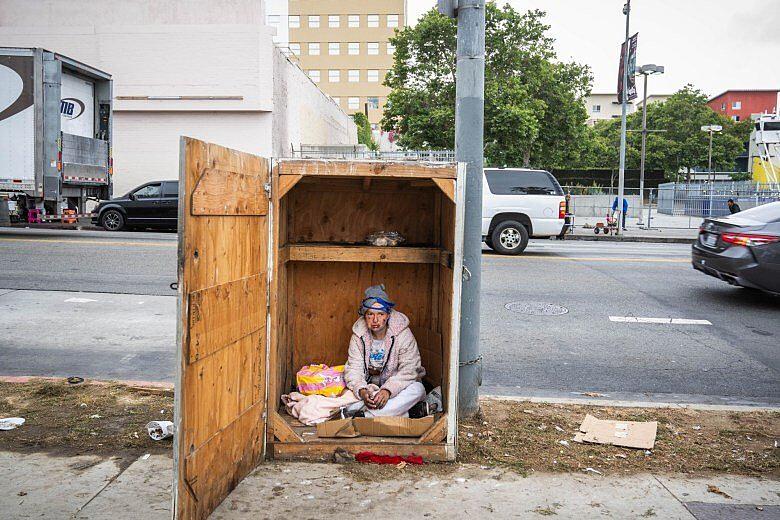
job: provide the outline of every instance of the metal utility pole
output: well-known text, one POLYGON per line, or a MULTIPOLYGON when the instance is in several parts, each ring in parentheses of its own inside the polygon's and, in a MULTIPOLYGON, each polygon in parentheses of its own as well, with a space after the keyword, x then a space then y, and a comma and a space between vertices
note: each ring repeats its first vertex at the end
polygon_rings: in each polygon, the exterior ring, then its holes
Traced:
MULTIPOLYGON (((638 72, 644 76, 643 100, 642 134, 641 149, 640 172, 640 211, 639 226, 643 225, 644 205, 644 178, 646 150, 647 120, 647 93, 648 75, 656 73, 664 73, 664 67, 653 64, 649 64, 638 67, 638 72)), ((649 215, 647 226, 649 226, 649 215)))
POLYGON ((625 54, 623 58, 622 92, 621 131, 620 138, 619 161, 618 202, 616 207, 617 211, 617 221, 618 225, 616 234, 622 234, 622 225, 625 175, 626 137, 627 118, 628 86, 628 67, 630 51, 630 38, 629 31, 630 9, 630 0, 626 0, 623 11, 626 17, 625 38, 625 54))
POLYGON ((712 168, 712 156, 713 134, 722 130, 722 125, 705 125, 701 127, 701 131, 709 132, 708 164, 709 180, 710 201, 709 208, 709 216, 712 216, 714 197, 714 174, 712 168))
POLYGON ((439 11, 448 16, 457 18, 457 61, 456 84, 455 145, 455 161, 467 163, 464 232, 464 250, 460 332, 459 413, 467 417, 478 413, 478 388, 481 383, 482 359, 480 353, 480 302, 482 237, 481 230, 482 208, 484 94, 485 40, 485 0, 438 0, 439 11))

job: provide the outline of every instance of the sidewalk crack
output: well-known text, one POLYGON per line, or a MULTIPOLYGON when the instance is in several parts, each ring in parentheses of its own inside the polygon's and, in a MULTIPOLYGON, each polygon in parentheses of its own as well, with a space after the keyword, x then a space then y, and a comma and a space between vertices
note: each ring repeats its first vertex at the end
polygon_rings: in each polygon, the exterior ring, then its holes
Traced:
POLYGON ((109 486, 121 476, 132 464, 132 463, 122 468, 120 466, 120 471, 116 475, 112 477, 85 503, 81 506, 72 514, 70 518, 73 519, 77 518, 77 515, 82 511, 96 498, 109 486))
POLYGON ((651 474, 654 480, 656 480, 662 488, 668 492, 688 513, 694 520, 698 520, 694 513, 689 510, 686 504, 679 499, 655 474, 651 474))

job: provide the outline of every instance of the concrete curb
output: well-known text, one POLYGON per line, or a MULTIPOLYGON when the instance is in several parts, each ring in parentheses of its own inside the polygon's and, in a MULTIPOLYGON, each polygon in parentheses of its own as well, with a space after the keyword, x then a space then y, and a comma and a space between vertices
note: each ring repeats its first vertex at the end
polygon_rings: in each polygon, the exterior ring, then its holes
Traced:
POLYGON ((780 406, 752 405, 722 405, 687 403, 637 401, 615 400, 591 398, 566 398, 496 395, 482 395, 479 399, 490 401, 501 401, 524 402, 547 404, 562 404, 619 407, 644 408, 686 409, 704 411, 760 412, 780 412, 780 406))
POLYGON ((664 243, 687 244, 691 244, 695 242, 696 238, 652 236, 631 236, 621 235, 617 236, 589 235, 571 234, 565 236, 565 240, 596 241, 605 242, 628 242, 651 243, 664 243))

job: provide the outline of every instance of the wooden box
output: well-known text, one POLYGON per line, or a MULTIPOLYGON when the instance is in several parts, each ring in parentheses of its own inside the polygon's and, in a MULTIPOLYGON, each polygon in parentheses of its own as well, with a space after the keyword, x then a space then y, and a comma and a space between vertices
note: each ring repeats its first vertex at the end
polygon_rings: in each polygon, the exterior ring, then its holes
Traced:
POLYGON ((410 162, 312 160, 270 160, 182 137, 179 218, 179 335, 175 422, 175 518, 205 518, 263 458, 331 460, 336 449, 403 455, 416 454, 427 460, 454 460, 456 452, 458 351, 464 176, 463 165, 410 162), (317 438, 314 427, 304 427, 285 413, 279 396, 294 389, 296 371, 309 363, 343 364, 364 288, 382 282, 400 310, 409 317, 430 385, 442 387, 446 410, 421 437, 317 438), (366 235, 379 230, 400 232, 407 240, 397 248, 366 245, 366 235))

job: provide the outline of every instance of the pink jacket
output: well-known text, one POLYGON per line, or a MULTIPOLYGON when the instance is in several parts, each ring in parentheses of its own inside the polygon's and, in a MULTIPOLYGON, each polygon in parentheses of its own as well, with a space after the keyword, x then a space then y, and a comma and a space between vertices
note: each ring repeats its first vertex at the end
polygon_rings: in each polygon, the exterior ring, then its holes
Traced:
MULTIPOLYGON (((421 381, 426 372, 422 366, 419 350, 415 339, 409 327, 409 320, 407 316, 397 310, 391 310, 388 320, 388 329, 385 338, 386 363, 380 375, 380 387, 389 391, 392 398, 412 383, 421 381)), ((369 385, 369 377, 367 368, 369 364, 369 354, 367 346, 371 344, 373 338, 362 316, 353 324, 353 334, 350 341, 348 359, 344 374, 346 385, 358 397, 359 391, 369 385)))

